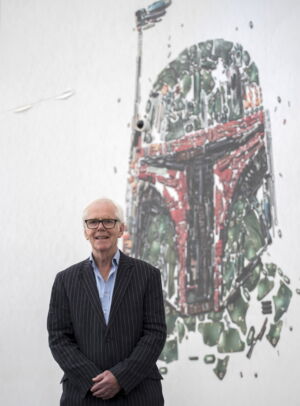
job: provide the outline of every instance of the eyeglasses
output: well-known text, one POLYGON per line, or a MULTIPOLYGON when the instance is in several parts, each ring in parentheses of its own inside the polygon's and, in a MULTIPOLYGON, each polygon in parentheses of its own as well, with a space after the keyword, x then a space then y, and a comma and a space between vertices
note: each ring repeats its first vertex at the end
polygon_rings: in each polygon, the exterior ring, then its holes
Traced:
POLYGON ((97 229, 99 226, 101 222, 103 227, 105 229, 111 229, 115 227, 116 222, 120 221, 117 219, 101 219, 103 220, 95 219, 88 219, 84 221, 88 229, 97 229))

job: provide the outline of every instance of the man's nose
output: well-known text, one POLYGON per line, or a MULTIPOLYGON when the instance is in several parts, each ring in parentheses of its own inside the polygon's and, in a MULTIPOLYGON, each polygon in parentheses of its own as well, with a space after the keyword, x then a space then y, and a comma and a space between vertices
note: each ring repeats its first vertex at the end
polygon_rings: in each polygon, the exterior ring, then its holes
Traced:
POLYGON ((104 227, 102 222, 99 222, 99 224, 97 230, 105 230, 105 227, 104 227))

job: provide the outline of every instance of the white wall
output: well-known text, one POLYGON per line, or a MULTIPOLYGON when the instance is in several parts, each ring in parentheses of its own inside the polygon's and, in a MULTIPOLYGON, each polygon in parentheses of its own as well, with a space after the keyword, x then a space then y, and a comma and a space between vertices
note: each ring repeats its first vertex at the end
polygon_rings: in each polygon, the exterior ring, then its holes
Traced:
MULTIPOLYGON (((0 405, 11 406, 51 406, 58 404, 60 371, 49 353, 45 325, 51 286, 56 272, 88 256, 89 249, 82 236, 80 217, 83 206, 97 196, 110 195, 124 205, 130 134, 128 126, 133 112, 136 47, 137 38, 134 29, 134 11, 151 3, 144 0, 117 0, 113 2, 96 0, 1 0, 0 29, 0 175, 1 187, 0 212, 2 269, 0 275, 1 324, 0 345, 0 405), (69 88, 75 93, 65 100, 55 99, 69 88), (25 112, 13 112, 24 105, 34 105, 25 112)), ((144 35, 143 94, 144 102, 157 74, 166 66, 170 49, 174 58, 188 45, 214 38, 222 38, 240 43, 249 51, 259 68, 265 108, 270 110, 271 116, 279 219, 284 238, 275 240, 269 251, 270 256, 292 280, 292 290, 299 286, 297 234, 299 226, 299 152, 298 117, 300 109, 298 68, 300 61, 300 54, 298 49, 300 4, 297 0, 254 0, 250 2, 235 0, 174 0, 164 20, 144 35), (248 24, 253 21, 253 30, 248 24)), ((164 389, 167 406, 212 404, 235 405, 279 406, 284 402, 290 406, 299 405, 298 387, 300 344, 300 325, 298 311, 300 296, 294 293, 288 314, 283 318, 285 327, 276 351, 266 344, 257 347, 251 361, 241 356, 233 356, 225 378, 221 383, 201 360, 206 351, 199 335, 192 336, 180 349, 180 360, 168 366, 169 371, 164 380, 164 389), (197 362, 189 361, 187 356, 197 354, 201 359, 197 362), (239 377, 242 369, 244 378, 239 377)))

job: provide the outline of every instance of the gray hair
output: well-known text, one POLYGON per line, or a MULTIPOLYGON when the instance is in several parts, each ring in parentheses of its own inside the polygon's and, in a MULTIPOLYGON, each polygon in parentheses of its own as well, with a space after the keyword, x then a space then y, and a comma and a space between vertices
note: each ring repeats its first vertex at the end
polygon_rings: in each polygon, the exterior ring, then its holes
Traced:
POLYGON ((111 199, 109 198, 104 197, 97 199, 89 204, 83 211, 82 217, 83 223, 85 220, 87 215, 88 209, 89 209, 91 205, 102 203, 108 203, 114 206, 115 208, 115 214, 117 219, 123 224, 124 224, 124 215, 123 208, 117 203, 111 199))

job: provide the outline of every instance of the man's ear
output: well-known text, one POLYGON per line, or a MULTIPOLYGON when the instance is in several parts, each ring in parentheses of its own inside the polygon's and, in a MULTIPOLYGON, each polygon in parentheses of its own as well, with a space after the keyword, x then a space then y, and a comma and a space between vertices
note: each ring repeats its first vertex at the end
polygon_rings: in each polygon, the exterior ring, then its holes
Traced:
POLYGON ((124 223, 120 223, 120 233, 119 237, 121 237, 123 235, 125 228, 125 224, 124 223))

